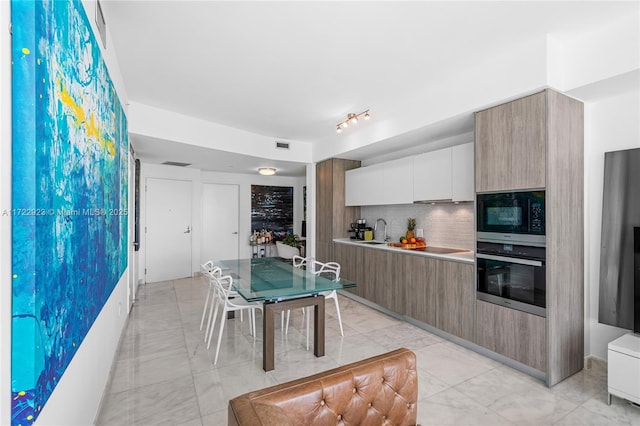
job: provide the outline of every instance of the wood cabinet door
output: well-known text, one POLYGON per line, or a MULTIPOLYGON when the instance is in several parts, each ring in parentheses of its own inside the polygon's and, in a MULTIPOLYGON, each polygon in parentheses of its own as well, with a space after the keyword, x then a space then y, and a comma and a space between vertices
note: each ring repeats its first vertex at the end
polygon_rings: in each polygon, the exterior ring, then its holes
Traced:
POLYGON ((408 256, 404 255, 405 260, 398 265, 406 270, 405 280, 406 284, 405 294, 406 306, 405 311, 406 315, 417 320, 435 327, 436 323, 437 295, 436 281, 437 271, 437 260, 418 256, 408 256))
POLYGON ((356 287, 346 290, 362 297, 364 293, 364 289, 367 284, 363 276, 363 248, 358 247, 345 244, 334 243, 334 256, 336 260, 341 266, 341 276, 356 283, 356 287))
POLYGON ((476 113, 475 118, 476 148, 475 162, 476 192, 541 188, 545 186, 546 124, 546 92, 542 92, 482 111, 476 113))
POLYGON ((321 261, 329 261, 332 256, 332 243, 333 231, 332 224, 333 220, 332 216, 333 202, 333 187, 332 183, 333 173, 333 163, 331 159, 317 164, 316 169, 316 258, 321 261))
POLYGON ((377 304, 383 307, 390 309, 391 305, 391 300, 394 296, 393 291, 394 287, 393 276, 393 253, 382 250, 372 249, 365 249, 365 269, 364 273, 367 284, 371 286, 368 299, 377 304))
MULTIPOLYGON (((345 175, 346 171, 359 167, 361 163, 358 161, 333 158, 332 165, 330 185, 330 190, 332 195, 331 204, 331 209, 323 211, 322 214, 331 218, 331 240, 334 238, 345 238, 349 237, 348 231, 351 225, 360 215, 360 207, 353 206, 349 207, 345 206, 345 175)), ((333 261, 332 256, 324 261, 333 261)))
POLYGON ((476 344, 532 367, 543 372, 547 371, 546 352, 547 347, 545 330, 546 324, 545 318, 527 313, 478 300, 476 304, 476 344))
POLYGON ((360 216, 360 207, 345 207, 345 172, 360 166, 360 161, 337 159, 329 159, 317 164, 316 169, 316 258, 320 261, 326 262, 334 260, 333 243, 333 238, 348 238, 348 230, 352 222, 360 216))
POLYGON ((449 261, 438 261, 437 270, 437 278, 438 300, 436 325, 442 330, 472 342, 474 329, 474 304, 475 300, 474 271, 473 265, 449 261))

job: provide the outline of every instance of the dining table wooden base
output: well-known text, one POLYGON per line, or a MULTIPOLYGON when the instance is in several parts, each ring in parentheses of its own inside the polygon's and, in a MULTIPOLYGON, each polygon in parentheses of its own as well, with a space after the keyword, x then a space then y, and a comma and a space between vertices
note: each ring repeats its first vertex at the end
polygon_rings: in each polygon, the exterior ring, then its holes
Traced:
POLYGON ((280 300, 278 301, 264 301, 263 336, 263 367, 264 371, 270 371, 275 368, 274 351, 274 344, 275 314, 282 311, 311 306, 314 306, 314 356, 321 357, 325 355, 325 298, 322 294, 304 297, 280 300))

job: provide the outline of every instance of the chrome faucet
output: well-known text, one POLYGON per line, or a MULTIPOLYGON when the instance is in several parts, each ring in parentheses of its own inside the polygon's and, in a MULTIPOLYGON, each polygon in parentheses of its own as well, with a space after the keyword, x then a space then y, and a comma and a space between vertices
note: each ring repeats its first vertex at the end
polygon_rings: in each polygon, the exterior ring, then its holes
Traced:
POLYGON ((374 226, 374 232, 377 231, 377 226, 379 221, 382 221, 384 225, 384 241, 386 242, 388 241, 387 226, 387 222, 382 218, 378 218, 374 226))

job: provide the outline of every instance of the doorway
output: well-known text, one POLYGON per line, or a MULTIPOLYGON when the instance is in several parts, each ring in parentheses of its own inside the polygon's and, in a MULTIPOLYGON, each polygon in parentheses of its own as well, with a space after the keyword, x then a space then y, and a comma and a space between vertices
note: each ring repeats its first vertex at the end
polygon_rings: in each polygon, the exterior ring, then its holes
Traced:
POLYGON ((202 256, 201 263, 211 260, 237 259, 239 254, 239 186, 226 184, 203 184, 203 229, 202 256))
POLYGON ((151 282, 164 281, 192 276, 192 229, 191 225, 192 183, 188 181, 154 178, 147 178, 145 187, 146 197, 146 216, 145 237, 146 241, 145 282, 151 282))

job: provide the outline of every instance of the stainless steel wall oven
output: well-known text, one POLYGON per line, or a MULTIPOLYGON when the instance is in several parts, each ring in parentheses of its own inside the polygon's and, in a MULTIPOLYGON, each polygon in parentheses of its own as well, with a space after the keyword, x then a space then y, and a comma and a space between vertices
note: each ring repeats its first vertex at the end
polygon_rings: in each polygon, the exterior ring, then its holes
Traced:
POLYGON ((482 300, 545 317, 546 313, 546 269, 545 248, 507 244, 478 242, 477 251, 477 298, 482 300))
POLYGON ((529 190, 527 191, 486 193, 477 194, 477 299, 516 309, 540 316, 546 317, 546 257, 545 216, 545 190, 529 190))

